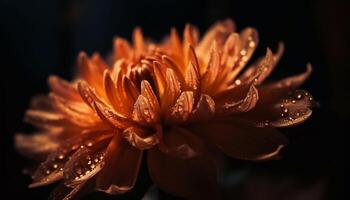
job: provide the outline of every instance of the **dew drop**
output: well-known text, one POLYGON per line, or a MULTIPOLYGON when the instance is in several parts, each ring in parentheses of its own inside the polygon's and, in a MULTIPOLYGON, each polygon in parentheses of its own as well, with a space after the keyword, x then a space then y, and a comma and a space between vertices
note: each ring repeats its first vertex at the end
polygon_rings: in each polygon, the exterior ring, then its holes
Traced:
POLYGON ((284 105, 282 104, 281 103, 280 108, 284 108, 284 105))
POLYGON ((267 126, 271 123, 267 120, 265 120, 264 123, 265 126, 267 126))
POLYGON ((58 165, 56 164, 54 164, 53 167, 53 168, 57 169, 55 168, 58 168, 58 165))
POLYGON ((286 115, 283 113, 282 112, 281 117, 284 117, 286 115))
POLYGON ((300 99, 303 97, 301 96, 303 95, 299 94, 297 95, 297 99, 301 100, 300 99))
POLYGON ((285 113, 288 113, 289 110, 286 108, 282 111, 285 113))
POLYGON ((308 99, 311 101, 314 99, 311 97, 308 99))
POLYGON ((89 147, 90 147, 94 144, 92 142, 88 142, 86 145, 89 147))
POLYGON ((243 56, 246 55, 247 51, 246 53, 246 50, 241 50, 240 54, 243 56))
POLYGON ((61 154, 57 157, 61 160, 65 157, 63 156, 65 155, 61 154))
POLYGON ((50 174, 50 170, 46 170, 45 174, 46 172, 46 174, 50 174))
POLYGON ((292 100, 292 103, 295 104, 297 102, 294 100, 292 100))
POLYGON ((251 47, 251 48, 255 46, 255 42, 251 41, 249 43, 249 47, 251 47))
POLYGON ((238 85, 242 84, 241 83, 241 80, 237 79, 236 81, 235 79, 235 84, 238 85))

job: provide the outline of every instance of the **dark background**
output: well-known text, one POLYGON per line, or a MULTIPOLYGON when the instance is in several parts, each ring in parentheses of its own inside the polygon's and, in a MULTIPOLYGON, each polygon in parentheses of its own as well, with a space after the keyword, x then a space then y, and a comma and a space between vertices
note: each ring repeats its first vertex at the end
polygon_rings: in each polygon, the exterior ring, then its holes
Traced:
MULTIPOLYGON (((52 73, 67 79, 72 77, 78 52, 83 50, 90 54, 97 51, 104 55, 111 51, 113 37, 119 35, 129 39, 133 28, 137 25, 141 26, 148 37, 161 39, 174 26, 182 31, 185 23, 189 22, 198 26, 202 33, 215 21, 229 17, 235 20, 239 30, 247 26, 252 26, 258 29, 260 36, 260 44, 255 55, 263 55, 267 45, 275 49, 278 41, 285 41, 286 51, 279 66, 271 77, 278 78, 304 71, 307 62, 313 63, 314 69, 313 74, 303 87, 311 92, 321 105, 314 113, 310 120, 299 126, 280 130, 290 138, 290 145, 284 152, 284 158, 279 161, 260 163, 247 162, 230 159, 227 164, 229 169, 225 180, 222 180, 222 188, 227 199, 311 199, 342 199, 344 191, 344 143, 345 127, 349 117, 349 94, 346 89, 349 72, 349 9, 344 2, 337 0, 303 1, 278 1, 274 2, 238 0, 168 1, 99 0, 0 0, 0 72, 1 86, 0 165, 1 196, 5 199, 46 199, 53 186, 34 189, 27 189, 30 178, 21 174, 21 169, 30 164, 13 149, 13 135, 17 132, 30 130, 30 127, 22 122, 23 115, 31 97, 36 94, 48 92, 46 78, 52 73)), ((138 182, 134 192, 114 199, 140 199, 150 183, 147 173, 143 173, 138 182)), ((98 193, 87 197, 87 199, 112 198, 98 193)), ((172 197, 158 191, 160 197, 171 199, 172 197)))

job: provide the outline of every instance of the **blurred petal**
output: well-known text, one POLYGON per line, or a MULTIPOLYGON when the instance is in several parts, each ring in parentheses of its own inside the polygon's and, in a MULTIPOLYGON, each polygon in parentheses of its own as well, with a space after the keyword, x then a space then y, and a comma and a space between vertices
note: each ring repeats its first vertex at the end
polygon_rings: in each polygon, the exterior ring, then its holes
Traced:
POLYGON ((148 166, 150 175, 154 183, 166 192, 189 199, 218 199, 218 192, 217 188, 215 167, 211 161, 203 157, 198 157, 184 160, 169 156, 164 154, 154 147, 148 154, 148 166))
POLYGON ((66 117, 66 119, 79 126, 85 127, 90 126, 96 123, 98 120, 91 109, 84 103, 82 102, 75 102, 64 99, 52 93, 50 95, 50 99, 51 99, 56 110, 66 117))
POLYGON ((225 153, 234 158, 249 160, 263 160, 277 157, 279 151, 283 146, 287 145, 287 141, 286 137, 273 128, 256 128, 252 124, 235 119, 226 118, 220 120, 198 124, 191 127, 192 131, 204 137, 209 142, 213 143, 225 153))
POLYGON ((79 184, 73 188, 65 186, 63 183, 59 184, 51 193, 49 197, 49 200, 65 200, 78 199, 82 197, 86 194, 93 191, 94 187, 94 181, 89 180, 79 184))
POLYGON ((114 48, 115 56, 116 60, 123 59, 130 59, 131 57, 131 49, 129 43, 125 40, 119 37, 117 37, 114 42, 114 48))
POLYGON ((142 157, 142 151, 138 149, 133 147, 127 142, 119 135, 114 136, 112 140, 108 146, 105 156, 105 166, 98 175, 96 182, 96 186, 98 190, 103 191, 110 194, 119 194, 124 193, 130 190, 135 184, 138 174, 142 157))
POLYGON ((50 153, 57 149, 58 145, 57 141, 52 138, 53 137, 48 134, 42 133, 37 133, 32 135, 20 134, 16 134, 15 137, 15 146, 18 151, 23 155, 29 157, 29 158, 40 159, 47 156, 50 153))
POLYGON ((81 99, 81 98, 75 86, 74 86, 68 82, 56 76, 51 76, 48 78, 48 82, 50 86, 51 91, 57 95, 63 98, 68 99, 74 101, 80 101, 81 99))

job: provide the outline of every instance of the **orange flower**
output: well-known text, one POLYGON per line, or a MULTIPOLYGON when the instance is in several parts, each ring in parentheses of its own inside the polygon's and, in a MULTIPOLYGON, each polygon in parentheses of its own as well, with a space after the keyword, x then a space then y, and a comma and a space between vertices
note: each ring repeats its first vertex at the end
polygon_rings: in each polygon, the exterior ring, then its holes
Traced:
POLYGON ((38 159, 44 159, 32 177, 34 181, 30 187, 42 186, 63 179, 62 183, 53 194, 55 198, 64 198, 92 188, 112 194, 120 194, 131 190, 135 183, 144 151, 148 150, 147 155, 149 173, 155 184, 165 191, 173 194, 191 199, 214 199, 218 197, 215 167, 211 152, 215 146, 230 157, 249 160, 262 160, 278 158, 279 150, 287 144, 287 139, 275 128, 296 125, 311 116, 310 108, 316 104, 309 92, 296 90, 307 78, 311 72, 311 65, 304 73, 268 84, 262 84, 275 67, 283 52, 283 44, 279 45, 277 54, 268 49, 266 55, 255 62, 242 72, 258 44, 258 35, 255 29, 247 28, 239 33, 235 32, 235 26, 231 20, 215 23, 200 41, 197 29, 189 25, 185 27, 182 42, 174 28, 169 37, 162 43, 156 44, 144 39, 140 29, 135 29, 133 36, 133 45, 120 38, 115 39, 114 67, 110 67, 96 54, 90 58, 82 52, 79 56, 80 75, 70 83, 53 76, 48 79, 52 92, 46 97, 35 97, 26 115, 26 121, 38 127, 40 132, 32 136, 20 134, 16 135, 16 145, 20 152, 38 159))

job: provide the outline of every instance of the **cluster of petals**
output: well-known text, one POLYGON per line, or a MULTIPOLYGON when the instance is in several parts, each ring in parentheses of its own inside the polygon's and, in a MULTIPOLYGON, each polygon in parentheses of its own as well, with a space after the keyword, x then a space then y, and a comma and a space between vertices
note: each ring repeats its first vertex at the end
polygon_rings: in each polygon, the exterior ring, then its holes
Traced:
POLYGON ((16 146, 19 151, 31 158, 41 162, 36 171, 32 174, 33 182, 30 187, 42 186, 62 180, 52 194, 52 199, 68 199, 91 190, 97 190, 112 194, 121 194, 131 190, 135 184, 140 168, 141 161, 147 162, 149 174, 155 184, 166 192, 190 199, 214 199, 218 198, 215 158, 213 151, 220 151, 233 158, 248 160, 259 160, 276 159, 282 147, 286 146, 288 141, 276 128, 295 125, 304 121, 312 114, 311 108, 316 104, 312 96, 306 91, 297 89, 312 72, 309 64, 305 72, 274 82, 264 83, 278 62, 285 48, 281 43, 275 53, 268 48, 264 57, 248 63, 258 43, 258 32, 252 28, 245 28, 240 32, 236 32, 234 23, 230 20, 216 22, 200 39, 198 30, 189 24, 185 26, 182 38, 174 28, 161 44, 145 39, 139 27, 134 30, 132 44, 121 38, 115 38, 112 62, 107 63, 97 53, 90 57, 83 53, 79 53, 78 60, 79 74, 71 83, 54 76, 49 77, 48 81, 51 91, 49 95, 35 97, 25 115, 25 120, 38 128, 38 133, 32 135, 16 134, 16 146))

